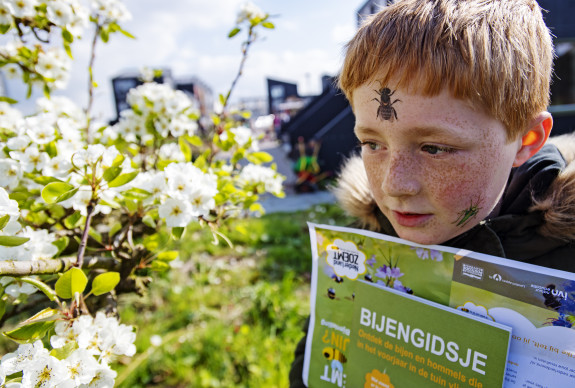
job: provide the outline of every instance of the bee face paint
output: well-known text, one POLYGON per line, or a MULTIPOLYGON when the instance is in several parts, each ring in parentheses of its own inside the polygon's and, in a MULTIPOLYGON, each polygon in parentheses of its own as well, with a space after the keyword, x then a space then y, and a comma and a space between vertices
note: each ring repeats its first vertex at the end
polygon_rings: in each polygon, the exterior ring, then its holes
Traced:
POLYGON ((378 94, 379 98, 375 98, 371 101, 376 101, 380 104, 377 110, 376 118, 380 118, 382 120, 388 120, 392 122, 398 119, 397 113, 393 105, 397 102, 401 102, 401 100, 395 99, 392 103, 391 98, 396 91, 391 91, 391 89, 387 87, 382 87, 378 90, 373 90, 378 94))

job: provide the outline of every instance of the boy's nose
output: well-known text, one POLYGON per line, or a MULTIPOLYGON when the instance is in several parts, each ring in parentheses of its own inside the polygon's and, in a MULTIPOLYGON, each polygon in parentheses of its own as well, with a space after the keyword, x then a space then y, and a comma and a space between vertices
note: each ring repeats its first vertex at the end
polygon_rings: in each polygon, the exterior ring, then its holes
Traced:
POLYGON ((392 197, 412 196, 417 194, 420 190, 421 186, 418 177, 418 164, 406 155, 395 155, 390 158, 388 165, 384 167, 382 185, 382 189, 385 194, 392 197))

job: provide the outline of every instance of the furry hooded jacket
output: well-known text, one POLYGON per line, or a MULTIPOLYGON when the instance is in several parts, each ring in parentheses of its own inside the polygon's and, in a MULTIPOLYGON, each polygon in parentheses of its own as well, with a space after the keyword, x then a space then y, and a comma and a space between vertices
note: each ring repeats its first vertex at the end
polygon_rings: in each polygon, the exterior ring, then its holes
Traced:
MULTIPOLYGON (((571 272, 575 272, 575 135, 570 134, 551 138, 541 150, 521 166, 512 170, 506 189, 495 212, 472 229, 440 245, 460 248, 571 272)), ((367 229, 393 236, 397 236, 390 223, 377 206, 371 194, 366 174, 360 156, 354 156, 347 161, 340 174, 337 185, 333 191, 341 207, 358 220, 352 227, 367 229)), ((302 373, 306 338, 304 337, 297 346, 290 374, 290 388, 304 388, 302 373)))

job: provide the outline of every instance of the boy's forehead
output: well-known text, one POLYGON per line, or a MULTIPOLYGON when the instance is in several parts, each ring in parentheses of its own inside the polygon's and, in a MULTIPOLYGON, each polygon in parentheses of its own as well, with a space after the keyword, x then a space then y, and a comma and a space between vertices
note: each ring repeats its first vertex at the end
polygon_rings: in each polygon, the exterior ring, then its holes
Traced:
POLYGON ((439 94, 430 96, 419 93, 413 93, 400 87, 393 88, 393 85, 380 85, 376 80, 364 84, 357 89, 352 97, 356 122, 354 130, 356 134, 364 136, 373 135, 389 130, 400 130, 407 134, 412 133, 422 138, 439 134, 456 138, 467 141, 482 141, 484 132, 481 128, 496 128, 504 138, 507 135, 503 123, 467 101, 455 98, 445 87, 439 94))

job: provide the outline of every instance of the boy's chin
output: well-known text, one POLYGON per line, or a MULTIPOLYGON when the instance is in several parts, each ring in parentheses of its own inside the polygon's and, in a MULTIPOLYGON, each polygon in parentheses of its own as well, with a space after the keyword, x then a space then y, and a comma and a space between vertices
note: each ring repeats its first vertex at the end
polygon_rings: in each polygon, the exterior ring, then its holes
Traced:
POLYGON ((396 229, 396 231, 399 237, 410 242, 422 245, 442 245, 453 238, 463 233, 468 230, 446 231, 442 233, 436 229, 432 231, 405 230, 401 230, 403 228, 399 228, 400 230, 396 229))

